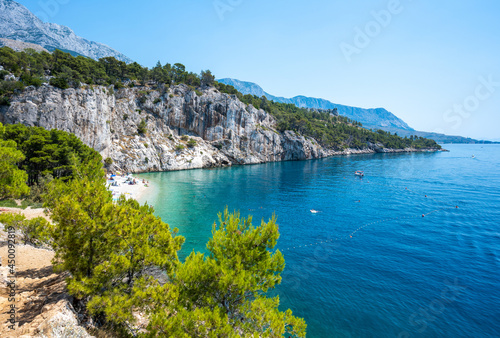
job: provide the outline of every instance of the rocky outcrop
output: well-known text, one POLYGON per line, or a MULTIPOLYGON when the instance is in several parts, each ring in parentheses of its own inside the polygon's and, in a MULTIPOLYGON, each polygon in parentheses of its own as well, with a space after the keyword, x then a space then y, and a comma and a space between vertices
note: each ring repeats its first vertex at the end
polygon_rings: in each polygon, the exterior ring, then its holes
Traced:
POLYGON ((275 119, 265 112, 246 105, 233 96, 221 93, 212 87, 197 91, 185 85, 181 85, 151 90, 146 87, 115 90, 111 87, 93 86, 63 90, 46 85, 39 88, 30 87, 12 99, 10 106, 0 107, 0 123, 20 123, 31 126, 39 126, 49 129, 56 128, 76 134, 84 142, 101 153, 103 157, 113 159, 113 168, 131 172, 160 171, 227 166, 235 164, 249 164, 275 161, 312 159, 333 155, 334 151, 322 148, 314 139, 298 135, 290 131, 283 133, 277 132, 275 119), (138 126, 145 121, 147 133, 139 134, 138 126))
POLYGON ((0 47, 8 47, 16 51, 23 51, 27 49, 32 49, 38 52, 49 52, 46 49, 36 44, 30 43, 14 40, 2 38, 0 38, 0 47))

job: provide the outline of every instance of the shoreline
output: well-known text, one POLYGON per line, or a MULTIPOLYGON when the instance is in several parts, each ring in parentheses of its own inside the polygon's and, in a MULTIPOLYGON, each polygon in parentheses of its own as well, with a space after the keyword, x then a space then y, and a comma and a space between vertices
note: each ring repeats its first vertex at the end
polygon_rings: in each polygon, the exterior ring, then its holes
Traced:
MULTIPOLYGON (((140 202, 146 202, 145 198, 147 193, 155 191, 151 184, 143 184, 141 180, 135 177, 137 184, 133 185, 126 184, 127 177, 135 178, 131 175, 128 176, 118 176, 114 177, 115 181, 118 182, 119 186, 111 186, 110 183, 113 182, 108 179, 106 182, 106 187, 113 195, 113 201, 115 201, 123 194, 127 199, 132 198, 140 202)), ((45 218, 47 221, 52 222, 49 215, 46 214, 44 208, 33 208, 29 206, 23 210, 21 207, 0 207, 0 213, 20 214, 24 216, 29 220, 39 217, 45 218)))
POLYGON ((413 148, 395 149, 391 148, 371 149, 372 148, 364 149, 356 149, 348 148, 343 151, 333 151, 330 155, 325 157, 342 156, 350 155, 367 154, 396 154, 415 153, 430 152, 428 153, 441 152, 449 152, 445 149, 427 148, 419 149, 413 148))
POLYGON ((235 166, 242 166, 281 162, 300 161, 305 161, 323 159, 339 156, 364 155, 385 154, 399 154, 422 153, 426 153, 449 152, 449 150, 443 149, 428 148, 422 149, 409 148, 401 149, 396 149, 388 148, 383 151, 377 151, 373 149, 355 149, 349 148, 342 151, 331 151, 328 155, 319 157, 301 159, 272 161, 252 163, 232 163, 231 165, 219 166, 215 166, 187 168, 182 168, 170 170, 156 171, 137 171, 132 173, 135 174, 159 173, 164 172, 171 172, 188 170, 209 169, 216 169, 229 168, 235 166))

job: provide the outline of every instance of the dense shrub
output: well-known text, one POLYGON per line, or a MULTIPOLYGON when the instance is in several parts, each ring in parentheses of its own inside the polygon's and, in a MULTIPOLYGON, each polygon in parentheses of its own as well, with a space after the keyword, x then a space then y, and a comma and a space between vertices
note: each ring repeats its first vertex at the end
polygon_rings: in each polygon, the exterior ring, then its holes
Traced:
POLYGON ((0 223, 4 224, 4 229, 6 232, 8 227, 14 227, 19 235, 20 241, 24 244, 30 244, 34 246, 39 246, 50 243, 49 237, 47 232, 48 224, 47 220, 41 217, 33 218, 35 219, 27 220, 24 216, 20 214, 2 213, 0 216, 0 223))
POLYGON ((66 78, 62 77, 55 77, 51 79, 50 80, 50 85, 61 89, 65 89, 69 88, 69 84, 66 78))
POLYGON ((137 130, 140 135, 143 135, 147 133, 147 124, 145 120, 143 119, 142 119, 138 126, 137 130))
POLYGON ((84 144, 80 139, 73 134, 58 130, 53 130, 49 131, 40 127, 29 127, 19 124, 10 125, 5 125, 5 131, 2 137, 4 141, 12 140, 17 144, 17 148, 22 152, 26 158, 19 163, 19 168, 25 171, 28 175, 28 184, 31 186, 40 182, 41 177, 49 175, 54 178, 61 178, 65 180, 73 177, 75 166, 80 163, 85 163, 93 159, 102 159, 98 152, 84 144))

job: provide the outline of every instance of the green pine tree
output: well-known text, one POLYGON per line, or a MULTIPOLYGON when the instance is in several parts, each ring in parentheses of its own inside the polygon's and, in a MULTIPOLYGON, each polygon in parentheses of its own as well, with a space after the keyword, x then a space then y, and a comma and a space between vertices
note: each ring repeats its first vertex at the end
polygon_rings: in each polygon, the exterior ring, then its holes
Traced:
POLYGON ((151 312, 151 321, 148 328, 151 336, 194 337, 237 337, 241 336, 282 337, 285 333, 304 338, 306 326, 304 320, 293 316, 291 310, 284 312, 278 310, 279 298, 266 298, 265 293, 281 282, 281 274, 285 265, 283 256, 279 251, 271 252, 277 242, 279 235, 275 217, 257 227, 252 226, 252 218, 240 219, 239 213, 228 214, 227 208, 224 213, 219 215, 219 226, 213 225, 213 238, 206 244, 210 252, 208 256, 194 252, 180 265, 171 278, 172 284, 154 288, 142 296, 154 300, 151 312))
POLYGON ((113 203, 111 193, 106 189, 102 163, 98 159, 76 169, 77 177, 68 183, 58 179, 49 184, 49 191, 45 197, 45 205, 52 215, 53 223, 48 228, 55 252, 55 265, 58 270, 71 272, 71 276, 68 281, 68 291, 78 299, 84 300, 91 314, 117 324, 133 321, 132 312, 136 306, 133 295, 140 291, 147 285, 154 284, 154 279, 145 273, 147 268, 156 267, 170 274, 178 265, 177 253, 184 240, 182 236, 175 237, 167 224, 153 214, 153 208, 147 205, 140 205, 136 200, 127 200, 122 196, 117 203, 113 203))
POLYGON ((29 194, 29 188, 26 183, 28 179, 28 175, 22 170, 18 169, 18 164, 23 161, 25 157, 22 152, 18 150, 16 142, 11 140, 3 141, 4 130, 5 130, 4 126, 0 122, 0 200, 10 197, 16 198, 25 195, 29 194))

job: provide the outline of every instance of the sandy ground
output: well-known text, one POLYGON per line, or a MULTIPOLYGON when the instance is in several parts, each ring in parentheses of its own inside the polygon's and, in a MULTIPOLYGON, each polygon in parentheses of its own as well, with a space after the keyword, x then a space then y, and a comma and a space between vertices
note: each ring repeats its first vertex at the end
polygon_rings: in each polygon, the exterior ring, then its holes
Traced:
MULTIPOLYGON (((14 247, 8 241, 8 234, 0 226, 0 337, 90 337, 79 324, 76 314, 72 306, 72 298, 67 291, 66 284, 67 272, 54 273, 52 263, 54 251, 21 244, 17 233, 14 247), (15 321, 14 328, 10 327, 11 312, 14 305, 15 311, 15 321), (12 289, 8 285, 15 285, 15 295, 12 299, 12 289), (12 267, 16 274, 11 274, 12 267)), ((41 216, 46 217, 42 209, 13 209, 8 212, 19 212, 24 214, 29 218, 41 216)))

